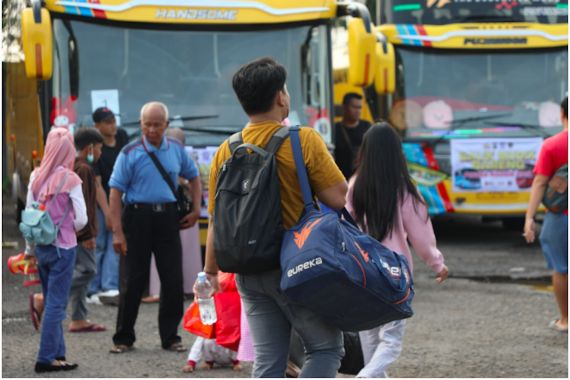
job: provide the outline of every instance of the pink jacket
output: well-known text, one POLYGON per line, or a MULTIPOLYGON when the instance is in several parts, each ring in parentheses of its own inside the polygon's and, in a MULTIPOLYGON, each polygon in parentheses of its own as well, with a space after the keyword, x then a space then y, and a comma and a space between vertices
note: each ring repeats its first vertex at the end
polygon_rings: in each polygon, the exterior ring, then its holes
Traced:
MULTIPOLYGON (((435 273, 439 273, 443 269, 444 263, 444 259, 442 253, 436 248, 436 240, 432 225, 427 213, 426 205, 416 202, 414 209, 413 197, 407 193, 397 212, 397 219, 393 229, 390 235, 384 239, 381 243, 397 253, 402 254, 406 257, 410 265, 410 270, 413 271, 413 262, 411 252, 407 242, 409 240, 416 253, 435 273)), ((354 217, 354 209, 352 203, 352 197, 355 179, 355 176, 349 180, 349 189, 346 197, 347 201, 346 208, 354 217)))

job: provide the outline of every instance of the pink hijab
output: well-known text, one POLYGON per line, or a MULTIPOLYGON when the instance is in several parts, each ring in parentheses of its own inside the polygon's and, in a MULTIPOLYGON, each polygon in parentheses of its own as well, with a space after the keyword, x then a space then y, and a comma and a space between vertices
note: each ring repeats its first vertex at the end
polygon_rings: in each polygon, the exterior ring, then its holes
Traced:
POLYGON ((62 193, 69 193, 72 188, 82 183, 81 179, 77 175, 73 170, 76 153, 73 136, 67 128, 52 128, 48 135, 42 160, 40 166, 34 170, 34 181, 32 184, 32 192, 36 200, 55 194, 65 174, 68 173, 67 178, 65 183, 60 191, 62 193))

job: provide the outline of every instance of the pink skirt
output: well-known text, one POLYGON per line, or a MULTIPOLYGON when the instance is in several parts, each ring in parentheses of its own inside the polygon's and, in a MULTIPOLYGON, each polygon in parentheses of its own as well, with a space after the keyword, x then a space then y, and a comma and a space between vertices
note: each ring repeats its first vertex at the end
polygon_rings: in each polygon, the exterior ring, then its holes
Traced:
POLYGON ((253 362, 255 358, 253 344, 250 333, 244 306, 242 301, 241 307, 240 330, 240 340, 237 359, 241 361, 249 362, 253 362))

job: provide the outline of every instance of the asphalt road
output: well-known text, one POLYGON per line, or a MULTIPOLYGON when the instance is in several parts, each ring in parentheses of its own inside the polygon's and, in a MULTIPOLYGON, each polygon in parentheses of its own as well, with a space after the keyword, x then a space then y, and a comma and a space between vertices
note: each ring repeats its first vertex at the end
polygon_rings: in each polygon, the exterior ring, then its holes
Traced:
MULTIPOLYGON (((568 377, 568 335, 547 329, 548 322, 556 316, 556 308, 551 291, 545 285, 548 277, 538 245, 525 245, 520 232, 506 232, 498 222, 482 223, 478 218, 463 217, 436 221, 435 226, 440 248, 445 256, 452 277, 442 285, 436 284, 432 273, 419 260, 415 260, 415 316, 409 320, 401 357, 390 369, 389 376, 396 377, 568 377)), ((243 371, 235 372, 230 369, 199 370, 190 375, 179 372, 186 359, 186 353, 171 353, 161 349, 157 329, 157 305, 142 304, 137 323, 137 350, 121 355, 109 354, 117 309, 110 306, 91 306, 90 319, 108 326, 107 332, 78 334, 66 333, 67 357, 80 365, 78 370, 41 377, 249 377, 252 364, 244 363, 243 371)), ((33 370, 39 339, 29 320, 27 310, 27 290, 22 285, 23 277, 11 275, 4 263, 2 270, 2 377, 37 377, 33 370)), ((21 242, 15 225, 12 205, 8 203, 3 206, 3 242, 21 242)), ((20 250, 16 248, 2 248, 3 262, 20 250)), ((182 329, 183 343, 191 345, 193 338, 182 329)))

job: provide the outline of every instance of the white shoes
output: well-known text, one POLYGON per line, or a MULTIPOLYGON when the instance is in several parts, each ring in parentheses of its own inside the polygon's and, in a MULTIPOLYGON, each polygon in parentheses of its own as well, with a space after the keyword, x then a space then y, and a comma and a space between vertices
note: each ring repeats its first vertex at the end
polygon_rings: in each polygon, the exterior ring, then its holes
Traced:
POLYGON ((102 305, 102 303, 99 298, 99 294, 94 294, 90 296, 87 296, 86 298, 86 302, 89 304, 98 305, 102 305))
POLYGON ((118 306, 119 304, 119 291, 117 290, 107 290, 109 291, 102 292, 98 294, 100 302, 103 304, 113 306, 118 306))
POLYGON ((119 295, 119 291, 115 289, 116 290, 110 290, 103 292, 98 293, 98 296, 101 297, 114 297, 119 295))

